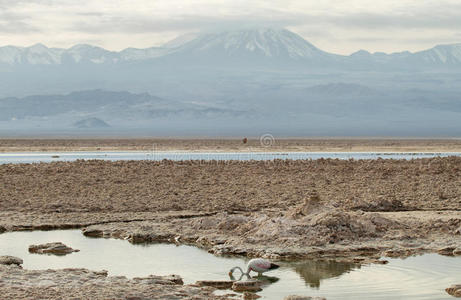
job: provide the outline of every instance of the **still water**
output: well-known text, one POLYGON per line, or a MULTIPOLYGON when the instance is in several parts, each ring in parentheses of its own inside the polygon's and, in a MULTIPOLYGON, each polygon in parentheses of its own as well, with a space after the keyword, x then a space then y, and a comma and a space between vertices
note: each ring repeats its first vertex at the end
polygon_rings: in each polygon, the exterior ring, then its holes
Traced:
MULTIPOLYGON (((126 241, 113 239, 89 238, 83 236, 80 230, 58 230, 51 231, 17 232, 0 234, 0 255, 11 255, 21 257, 24 261, 23 267, 27 269, 39 269, 77 267, 95 270, 108 270, 110 275, 123 275, 129 277, 147 276, 151 274, 160 275, 176 274, 181 275, 186 284, 201 280, 228 280, 228 269, 237 265, 244 267, 246 259, 231 257, 217 257, 195 247, 166 244, 133 245, 126 241), (63 256, 28 254, 28 245, 60 241, 75 249, 82 251, 63 256)), ((281 268, 267 273, 263 290, 258 294, 265 299, 281 299, 285 296, 292 294, 311 296, 323 296, 330 300, 338 299, 441 299, 453 299, 443 290, 448 286, 461 282, 461 258, 440 256, 432 254, 403 259, 389 259, 388 265, 369 265, 360 267, 351 263, 341 263, 329 261, 315 261, 281 262, 281 268)))
POLYGON ((157 151, 153 152, 106 152, 96 151, 94 152, 46 152, 12 153, 0 153, 0 164, 11 163, 31 163, 61 161, 74 161, 78 159, 90 160, 94 159, 115 161, 118 160, 149 160, 160 161, 165 159, 178 161, 183 160, 203 160, 207 161, 214 160, 222 161, 237 160, 243 161, 254 160, 264 160, 284 159, 301 160, 326 158, 339 159, 409 159, 454 156, 461 156, 460 152, 424 153, 374 152, 268 152, 229 152, 225 153, 221 152, 161 152, 157 151))

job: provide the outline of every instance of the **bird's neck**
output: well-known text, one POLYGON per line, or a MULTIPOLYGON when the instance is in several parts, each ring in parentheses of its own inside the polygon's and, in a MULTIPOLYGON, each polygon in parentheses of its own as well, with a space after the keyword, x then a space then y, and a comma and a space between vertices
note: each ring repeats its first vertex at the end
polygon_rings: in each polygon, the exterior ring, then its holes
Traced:
POLYGON ((247 272, 245 272, 241 269, 243 268, 241 268, 237 266, 237 267, 232 268, 231 272, 232 272, 237 269, 244 275, 249 275, 250 271, 250 269, 248 266, 247 272))

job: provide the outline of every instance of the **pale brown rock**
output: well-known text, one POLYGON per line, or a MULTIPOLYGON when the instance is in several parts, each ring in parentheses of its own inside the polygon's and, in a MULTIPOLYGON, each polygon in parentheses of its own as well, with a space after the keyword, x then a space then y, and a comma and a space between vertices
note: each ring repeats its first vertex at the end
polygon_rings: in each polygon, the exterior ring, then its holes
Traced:
POLYGON ((234 282, 232 286, 232 290, 239 292, 247 291, 254 292, 261 291, 261 284, 259 281, 255 280, 250 280, 246 281, 238 281, 234 282))
POLYGON ((229 281, 211 280, 201 280, 203 281, 198 281, 197 280, 196 285, 201 286, 210 286, 219 289, 230 289, 232 286, 234 282, 234 281, 227 280, 229 281))
POLYGON ((83 228, 82 231, 85 236, 92 237, 101 237, 103 236, 103 232, 101 230, 93 229, 83 228))
POLYGON ((108 276, 108 271, 106 270, 102 270, 100 271, 95 271, 93 272, 97 275, 108 276))
POLYGON ((453 253, 456 248, 457 247, 445 247, 443 248, 437 250, 437 253, 441 254, 439 255, 453 256, 454 253, 453 253))
POLYGON ((20 258, 12 256, 0 256, 0 264, 5 265, 19 265, 23 264, 23 260, 20 258))
POLYGON ((156 284, 171 285, 183 285, 184 283, 182 279, 179 275, 173 275, 160 276, 156 275, 150 275, 147 277, 136 277, 132 279, 135 281, 149 281, 156 284))
POLYGON ((243 295, 243 299, 246 300, 252 300, 261 298, 261 296, 257 295, 258 294, 248 292, 244 292, 243 295))
POLYGON ((29 253, 46 254, 65 255, 73 252, 77 252, 81 251, 77 249, 73 249, 64 244, 60 242, 55 242, 51 243, 42 244, 34 245, 30 245, 29 248, 29 253))

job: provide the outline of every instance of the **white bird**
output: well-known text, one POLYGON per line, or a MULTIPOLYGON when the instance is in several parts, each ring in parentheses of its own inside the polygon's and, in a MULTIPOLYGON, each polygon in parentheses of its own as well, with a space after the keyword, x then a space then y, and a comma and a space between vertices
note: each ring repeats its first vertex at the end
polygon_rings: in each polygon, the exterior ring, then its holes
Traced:
POLYGON ((258 273, 258 276, 260 276, 265 272, 279 268, 279 265, 270 262, 270 261, 260 258, 255 258, 257 259, 252 259, 248 262, 247 267, 247 272, 244 272, 241 268, 237 266, 232 268, 229 273, 230 276, 232 276, 233 272, 237 269, 241 271, 242 275, 246 275, 249 276, 250 272, 253 271, 258 273))

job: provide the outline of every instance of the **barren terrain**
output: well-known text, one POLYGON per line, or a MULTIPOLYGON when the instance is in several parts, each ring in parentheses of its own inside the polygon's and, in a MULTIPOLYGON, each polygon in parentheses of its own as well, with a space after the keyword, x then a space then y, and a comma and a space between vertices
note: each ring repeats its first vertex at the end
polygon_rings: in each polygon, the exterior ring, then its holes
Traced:
POLYGON ((159 138, 136 138, 128 139, 106 138, 76 138, 72 139, 54 138, 24 138, 20 139, 8 138, 0 138, 0 152, 52 151, 150 151, 154 150, 161 151, 214 151, 218 152, 231 151, 239 152, 262 151, 287 152, 291 151, 308 152, 437 152, 461 152, 461 139, 432 139, 404 138, 400 139, 390 138, 280 138, 270 135, 263 135, 259 137, 248 137, 247 142, 243 143, 243 137, 235 138, 189 138, 185 139, 159 138))
MULTIPOLYGON (((241 162, 104 161, 87 161, 0 165, 0 231, 64 228, 82 228, 85 235, 128 239, 131 243, 148 242, 170 242, 191 244, 207 249, 210 253, 268 257, 275 260, 305 257, 338 259, 357 262, 374 260, 384 256, 401 257, 430 252, 452 255, 461 254, 461 157, 407 160, 342 160, 324 159, 309 161, 241 162)), ((208 291, 194 291, 197 297, 206 299, 208 291)))

